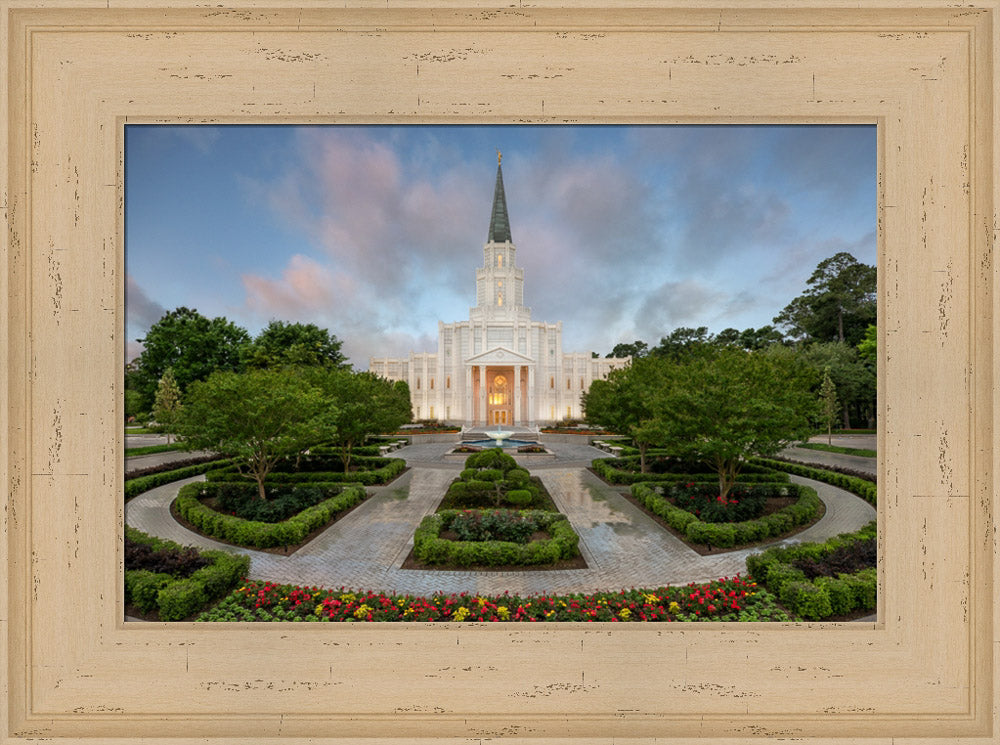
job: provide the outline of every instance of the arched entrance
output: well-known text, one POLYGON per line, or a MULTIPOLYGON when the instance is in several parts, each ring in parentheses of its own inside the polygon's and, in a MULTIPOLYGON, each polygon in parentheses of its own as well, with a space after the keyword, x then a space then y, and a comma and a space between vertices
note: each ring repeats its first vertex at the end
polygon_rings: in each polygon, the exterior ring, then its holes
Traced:
POLYGON ((487 425, 513 425, 513 368, 492 368, 487 369, 487 425))

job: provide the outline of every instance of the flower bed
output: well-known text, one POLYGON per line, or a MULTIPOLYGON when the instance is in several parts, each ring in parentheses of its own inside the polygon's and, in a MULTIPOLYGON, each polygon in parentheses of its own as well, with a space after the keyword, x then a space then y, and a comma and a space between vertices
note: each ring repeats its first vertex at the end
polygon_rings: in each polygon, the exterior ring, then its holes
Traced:
POLYGON ((840 535, 822 543, 808 543, 785 548, 777 547, 747 557, 748 572, 780 599, 781 603, 806 620, 821 620, 828 617, 844 615, 860 610, 875 610, 877 601, 877 570, 874 565, 851 572, 835 572, 835 576, 820 575, 810 580, 806 573, 809 564, 827 561, 838 552, 842 554, 855 547, 867 554, 868 542, 874 540, 876 533, 875 521, 855 533, 840 535))
POLYGON ((810 522, 822 507, 822 503, 814 489, 798 484, 771 484, 772 488, 796 497, 795 502, 772 513, 756 519, 717 523, 703 521, 699 516, 670 502, 662 493, 663 485, 652 483, 636 483, 631 488, 632 496, 646 509, 665 520, 667 524, 682 534, 693 543, 719 548, 730 548, 750 544, 787 533, 795 527, 810 522))
MULTIPOLYGON (((413 554, 418 561, 428 564, 445 564, 457 566, 508 566, 549 564, 578 555, 578 535, 572 529, 566 516, 559 513, 535 510, 516 512, 489 510, 476 511, 476 516, 471 511, 445 510, 424 518, 415 532, 413 554), (503 521, 494 517, 501 512, 509 517, 516 515, 532 525, 532 533, 543 531, 550 535, 547 539, 524 542, 505 540, 449 540, 441 536, 443 532, 453 530, 457 533, 465 528, 461 523, 481 522, 486 521, 495 526, 503 521), (456 521, 460 524, 456 530, 456 521)), ((465 535, 491 533, 490 527, 484 531, 471 527, 465 535)), ((501 532, 494 527, 496 533, 501 532)))
MULTIPOLYGON (((407 468, 403 459, 360 456, 351 460, 358 469, 345 473, 339 457, 332 455, 320 455, 318 456, 304 456, 296 469, 294 461, 283 464, 268 474, 264 483, 358 483, 366 485, 379 485, 387 483, 403 472, 407 468)), ((235 465, 206 472, 206 481, 236 481, 241 478, 235 465)))
POLYGON ((428 597, 281 585, 265 582, 248 582, 230 594, 213 609, 202 614, 197 621, 394 622, 684 622, 711 621, 790 621, 797 620, 776 606, 773 596, 750 580, 736 576, 707 583, 650 590, 636 589, 605 593, 540 596, 439 594, 428 597))
MULTIPOLYGON (((591 467, 596 474, 606 481, 613 484, 633 484, 643 482, 695 482, 708 481, 716 475, 707 472, 696 464, 682 464, 676 461, 660 461, 662 470, 656 471, 656 462, 651 459, 650 472, 644 473, 639 471, 639 456, 625 456, 627 457, 597 459, 593 461, 591 467)), ((776 469, 757 464, 746 464, 740 472, 740 481, 746 483, 756 482, 779 483, 789 483, 788 474, 776 469)))
POLYGON ((335 519, 339 514, 363 501, 367 495, 366 490, 358 484, 315 484, 327 492, 327 499, 278 523, 248 520, 219 512, 203 503, 202 499, 215 498, 221 488, 228 486, 226 482, 199 482, 182 487, 174 504, 177 513, 202 533, 240 546, 258 548, 270 548, 301 543, 310 533, 335 519))
POLYGON ((127 551, 124 586, 126 605, 132 605, 144 614, 157 614, 160 621, 176 621, 192 615, 214 600, 226 595, 249 571, 250 561, 248 556, 210 550, 196 552, 198 560, 206 562, 203 566, 192 568, 190 549, 184 549, 176 543, 149 536, 133 528, 126 527, 126 541, 141 548, 133 551, 133 560, 137 554, 158 554, 159 565, 148 568, 136 568, 127 551))

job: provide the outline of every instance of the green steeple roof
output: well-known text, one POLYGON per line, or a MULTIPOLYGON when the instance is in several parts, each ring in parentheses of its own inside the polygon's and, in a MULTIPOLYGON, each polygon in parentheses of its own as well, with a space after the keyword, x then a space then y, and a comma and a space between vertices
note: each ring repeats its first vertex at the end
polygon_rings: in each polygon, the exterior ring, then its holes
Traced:
POLYGON ((498 152, 498 165, 488 240, 490 242, 501 242, 512 241, 506 202, 500 162, 500 155, 498 152))

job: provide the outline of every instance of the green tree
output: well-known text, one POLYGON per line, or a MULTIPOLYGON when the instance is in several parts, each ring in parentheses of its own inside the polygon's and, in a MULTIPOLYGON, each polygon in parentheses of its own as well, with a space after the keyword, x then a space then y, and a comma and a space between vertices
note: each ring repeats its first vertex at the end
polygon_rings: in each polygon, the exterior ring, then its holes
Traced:
POLYGON ((783 349, 773 353, 750 353, 730 347, 715 349, 711 354, 697 355, 672 363, 661 379, 665 383, 657 397, 656 408, 669 413, 660 419, 664 428, 661 444, 674 455, 704 462, 718 473, 720 496, 727 497, 743 465, 748 457, 773 455, 791 442, 807 437, 815 414, 814 373, 800 362, 791 350, 783 349))
POLYGON ((253 370, 244 373, 215 372, 205 380, 192 383, 187 391, 179 429, 189 449, 209 449, 235 458, 239 473, 256 481, 260 499, 267 499, 264 483, 266 477, 280 459, 295 455, 335 434, 333 421, 338 413, 320 391, 292 370, 253 370))
POLYGON ((828 370, 836 388, 841 407, 842 428, 850 429, 852 418, 867 424, 874 419, 875 412, 877 383, 874 365, 859 358, 857 348, 838 342, 824 342, 811 344, 798 351, 798 356, 814 370, 817 380, 821 380, 824 370, 828 370))
POLYGON ((850 253, 841 252, 820 262, 807 282, 809 288, 785 307, 773 322, 786 330, 790 335, 803 341, 838 341, 853 346, 859 343, 868 325, 876 321, 876 267, 858 262, 850 253))
POLYGON ((857 345, 858 354, 861 359, 875 366, 877 359, 877 326, 874 324, 870 324, 865 331, 865 335, 861 341, 857 345))
POLYGON ((637 340, 631 343, 618 343, 606 357, 611 358, 622 358, 627 357, 638 358, 646 355, 648 351, 648 346, 645 341, 637 340))
POLYGON ((247 367, 258 368, 293 365, 332 367, 346 367, 346 359, 341 350, 342 342, 335 336, 313 324, 294 323, 272 320, 254 339, 245 349, 245 360, 247 367))
POLYGON ((630 436, 640 452, 640 471, 648 472, 647 454, 649 449, 662 444, 662 419, 666 414, 659 396, 665 385, 663 377, 669 365, 665 359, 657 357, 639 357, 625 367, 612 370, 606 380, 595 380, 582 398, 584 415, 590 423, 605 427, 614 432, 630 436))
POLYGON ((364 443, 369 436, 397 429, 402 424, 410 421, 412 417, 409 391, 405 383, 401 386, 369 372, 355 372, 350 370, 313 368, 302 372, 305 378, 320 391, 329 404, 332 415, 331 421, 335 429, 332 442, 340 451, 345 473, 349 470, 353 450, 364 443))
POLYGON ((828 431, 828 444, 832 445, 832 427, 840 408, 837 398, 836 386, 830 376, 829 367, 824 370, 823 380, 819 391, 820 407, 822 417, 828 431))
POLYGON ((170 444, 171 433, 178 422, 182 411, 181 394, 173 374, 172 368, 168 368, 160 379, 154 400, 153 415, 157 423, 165 430, 167 438, 167 444, 170 444))
POLYGON ((192 382, 205 379, 216 370, 237 371, 241 369, 243 351, 250 338, 247 332, 224 318, 208 319, 192 309, 181 307, 165 314, 151 327, 144 338, 138 340, 145 346, 135 364, 131 379, 132 388, 140 393, 147 411, 152 406, 159 381, 168 367, 172 369, 177 384, 183 394, 192 382))
POLYGON ((675 328, 667 337, 662 337, 658 345, 650 349, 649 355, 675 360, 681 359, 693 353, 705 352, 713 345, 714 339, 708 332, 707 327, 703 326, 698 328, 684 327, 675 328))

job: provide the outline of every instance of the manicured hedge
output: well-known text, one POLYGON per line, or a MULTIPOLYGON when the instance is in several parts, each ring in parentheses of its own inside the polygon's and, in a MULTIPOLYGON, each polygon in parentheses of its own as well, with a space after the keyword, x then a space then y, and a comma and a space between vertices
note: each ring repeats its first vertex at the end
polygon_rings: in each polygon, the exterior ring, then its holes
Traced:
POLYGON ((753 463, 759 466, 781 470, 793 474, 834 485, 856 494, 874 506, 877 502, 877 486, 872 482, 856 477, 795 463, 762 458, 752 458, 753 463))
POLYGON ((843 615, 858 610, 874 610, 876 606, 877 575, 875 568, 867 568, 851 574, 840 573, 835 577, 817 577, 810 581, 802 571, 791 564, 804 557, 820 561, 840 547, 876 536, 876 525, 874 521, 855 533, 842 534, 821 543, 808 543, 785 547, 775 547, 747 557, 748 572, 791 611, 807 620, 821 620, 833 615, 843 615))
POLYGON ((175 481, 192 477, 216 469, 221 465, 232 463, 229 459, 223 460, 215 459, 210 462, 202 463, 181 468, 165 471, 150 475, 127 479, 124 485, 124 496, 125 502, 139 494, 159 486, 175 481))
MULTIPOLYGON (((674 481, 691 482, 700 482, 716 478, 717 474, 704 472, 696 473, 640 473, 630 469, 638 467, 639 458, 632 456, 628 457, 597 459, 592 462, 592 468, 600 477, 613 484, 632 484, 648 482, 670 482, 674 481)), ((743 483, 789 483, 788 475, 780 470, 760 465, 748 464, 740 472, 739 481, 743 483)))
MULTIPOLYGON (((197 570, 187 578, 175 578, 168 574, 156 573, 146 570, 125 570, 125 600, 127 604, 133 604, 143 612, 158 611, 161 621, 176 621, 192 615, 202 609, 209 603, 226 595, 249 573, 250 558, 245 555, 213 550, 199 551, 203 557, 210 559, 212 563, 197 570)), ((164 548, 180 550, 181 546, 173 542, 150 536, 126 525, 126 534, 130 540, 150 546, 155 550, 164 548)))
MULTIPOLYGON (((373 470, 346 472, 340 471, 312 471, 274 470, 265 479, 265 483, 356 483, 366 485, 378 485, 387 483, 396 477, 406 469, 406 462, 400 458, 358 457, 351 462, 373 470)), ((235 465, 206 472, 206 480, 212 482, 241 480, 235 465)))
POLYGON ((450 541, 439 537, 461 510, 445 510, 424 518, 416 530, 414 538, 414 557, 419 561, 429 564, 451 564, 461 566, 488 566, 548 564, 577 556, 579 538, 564 514, 537 510, 526 510, 518 513, 533 518, 550 535, 550 539, 524 544, 501 541, 450 541))
POLYGON ((649 511, 663 518, 671 527, 685 534, 691 542, 719 548, 728 548, 752 543, 785 533, 794 527, 808 522, 815 517, 822 504, 814 489, 796 484, 788 484, 784 487, 799 496, 797 501, 772 514, 753 520, 731 523, 704 523, 694 514, 673 505, 658 491, 656 483, 638 483, 631 486, 632 496, 649 511))
POLYGON ((329 522, 339 513, 362 502, 367 496, 366 490, 360 485, 326 484, 331 490, 331 497, 281 522, 270 523, 247 520, 217 512, 202 503, 199 498, 212 495, 222 482, 199 482, 182 487, 174 504, 179 514, 203 533, 244 547, 267 548, 298 544, 311 532, 329 522))

